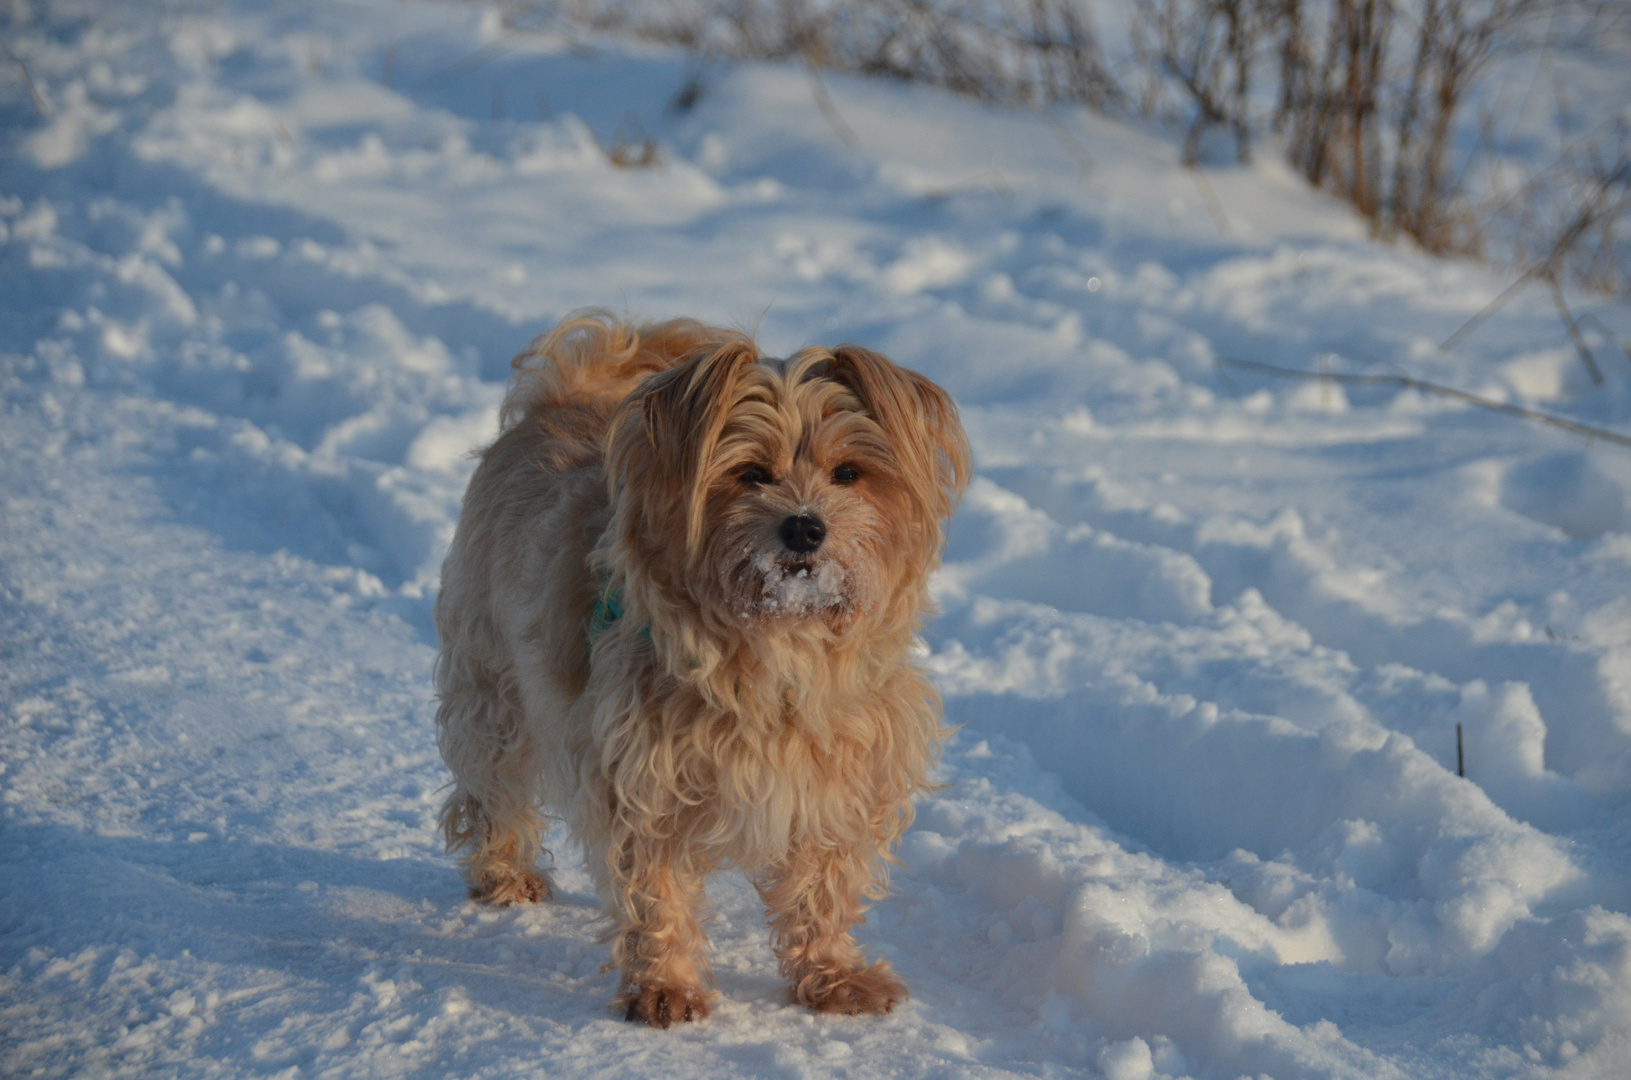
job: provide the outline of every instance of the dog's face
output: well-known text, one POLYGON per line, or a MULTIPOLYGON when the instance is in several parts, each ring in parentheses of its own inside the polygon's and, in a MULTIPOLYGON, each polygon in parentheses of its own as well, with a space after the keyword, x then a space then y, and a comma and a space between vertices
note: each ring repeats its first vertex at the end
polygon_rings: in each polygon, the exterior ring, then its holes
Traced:
POLYGON ((786 361, 763 360, 746 340, 723 344, 649 380, 632 398, 613 434, 611 465, 619 499, 630 503, 620 515, 627 549, 637 553, 643 570, 672 592, 679 590, 704 619, 745 625, 818 619, 838 633, 889 605, 916 607, 925 578, 938 559, 942 525, 967 479, 968 451, 955 408, 940 388, 874 353, 852 347, 805 350, 786 361))
POLYGON ((742 367, 720 437, 703 469, 702 560, 713 576, 727 605, 740 620, 823 618, 840 624, 876 605, 890 583, 891 555, 902 547, 894 525, 906 509, 901 488, 909 482, 888 446, 888 437, 847 386, 819 374, 823 359, 805 356, 785 365, 763 361, 742 367))

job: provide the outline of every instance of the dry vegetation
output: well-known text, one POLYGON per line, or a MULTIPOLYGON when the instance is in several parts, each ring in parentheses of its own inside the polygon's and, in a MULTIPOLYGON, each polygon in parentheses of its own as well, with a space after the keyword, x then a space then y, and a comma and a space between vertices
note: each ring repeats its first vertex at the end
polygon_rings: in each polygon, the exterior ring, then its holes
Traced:
POLYGON ((1431 252, 1483 255, 1522 266, 1527 275, 1569 279, 1598 291, 1631 296, 1631 128, 1625 115, 1578 136, 1555 161, 1514 175, 1513 158, 1498 151, 1509 133, 1497 106, 1470 107, 1497 61, 1532 57, 1538 73, 1556 55, 1612 57, 1631 65, 1631 4, 1624 0, 516 0, 514 13, 589 30, 634 34, 725 58, 797 59, 813 67, 931 82, 985 100, 1010 103, 1068 102, 1165 116, 1183 126, 1185 163, 1201 164, 1213 133, 1222 133, 1236 158, 1248 160, 1256 143, 1271 142, 1306 179, 1349 200, 1382 237, 1408 236, 1431 252), (1125 31, 1109 49, 1100 22, 1125 31))

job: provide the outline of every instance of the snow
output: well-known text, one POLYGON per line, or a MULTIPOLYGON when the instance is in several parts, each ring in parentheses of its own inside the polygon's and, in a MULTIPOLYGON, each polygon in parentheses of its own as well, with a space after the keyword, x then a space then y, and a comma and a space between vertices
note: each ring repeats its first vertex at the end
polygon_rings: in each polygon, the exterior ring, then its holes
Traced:
POLYGON ((801 67, 700 65, 680 55, 512 33, 476 4, 79 4, 13 4, 5 41, 44 99, 37 113, 15 62, 0 77, 0 626, 0 1071, 12 1076, 269 1076, 1400 1077, 1619 1076, 1631 1051, 1631 457, 1622 448, 1413 391, 1272 379, 1218 362, 1233 357, 1310 370, 1399 372, 1623 433, 1631 431, 1631 369, 1607 334, 1631 341, 1631 307, 1572 295, 1608 383, 1593 387, 1542 288, 1523 291, 1452 351, 1439 345, 1510 283, 1488 268, 1371 243, 1356 218, 1273 163, 1186 173, 1167 134, 1074 111, 1005 112, 900 84, 824 78, 853 147, 820 110, 801 67), (444 773, 432 735, 430 604, 474 449, 493 434, 510 356, 566 312, 588 303, 752 326, 771 355, 848 339, 881 349, 944 384, 964 409, 978 474, 953 527, 925 655, 959 731, 862 938, 910 981, 913 999, 886 1019, 820 1018, 786 1004, 752 889, 735 876, 711 884, 720 1001, 710 1021, 664 1034, 626 1025, 604 1007, 614 988, 579 852, 557 843, 557 903, 499 911, 471 903, 433 828, 444 773), (655 166, 615 168, 608 149, 655 138, 655 166), (669 104, 699 74, 704 92, 689 112, 669 104))
POLYGON ((842 566, 834 560, 818 560, 813 566, 787 567, 774 553, 760 553, 751 560, 751 569, 759 575, 758 589, 760 595, 755 605, 746 605, 745 616, 750 616, 754 609, 775 615, 809 615, 845 605, 849 600, 846 575, 842 566))

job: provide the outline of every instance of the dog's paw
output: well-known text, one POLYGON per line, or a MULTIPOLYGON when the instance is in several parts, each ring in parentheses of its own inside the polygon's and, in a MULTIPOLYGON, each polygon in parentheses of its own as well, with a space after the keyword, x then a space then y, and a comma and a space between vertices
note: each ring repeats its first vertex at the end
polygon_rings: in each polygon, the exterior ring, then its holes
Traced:
POLYGON ((908 997, 907 985, 895 974, 886 961, 881 961, 870 966, 845 973, 813 975, 802 980, 794 989, 794 998, 799 1003, 821 1012, 851 1015, 873 1015, 887 1013, 908 997))
POLYGON ((614 1001, 614 1006, 624 1010, 626 1022, 646 1022, 654 1027, 668 1029, 672 1024, 706 1019, 710 1013, 707 993, 695 987, 683 986, 669 987, 642 985, 627 989, 614 1001))
POLYGON ((542 872, 532 868, 522 870, 507 867, 483 869, 472 876, 470 895, 476 900, 504 906, 520 903, 534 903, 551 899, 552 891, 549 879, 542 872))

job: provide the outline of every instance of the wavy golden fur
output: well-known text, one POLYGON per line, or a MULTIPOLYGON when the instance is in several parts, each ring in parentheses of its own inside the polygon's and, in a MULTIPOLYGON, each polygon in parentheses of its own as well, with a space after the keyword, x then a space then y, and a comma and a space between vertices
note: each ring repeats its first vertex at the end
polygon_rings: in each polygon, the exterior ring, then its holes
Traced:
POLYGON ((436 604, 439 745, 455 780, 440 817, 450 849, 464 849, 474 896, 501 903, 547 899, 550 881, 537 867, 548 816, 562 819, 581 842, 607 908, 625 1015, 662 1027, 708 1014, 704 881, 711 871, 735 865, 750 875, 767 905, 778 962, 796 1000, 819 1010, 887 1012, 907 991, 885 961, 869 964, 849 931, 887 887, 886 864, 945 736, 936 693, 911 657, 948 518, 969 477, 969 449, 953 402, 933 383, 861 347, 807 348, 785 361, 765 359, 748 336, 684 319, 635 327, 600 311, 570 318, 518 357, 498 436, 472 477, 436 604))

